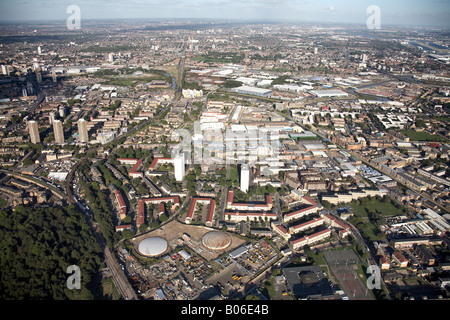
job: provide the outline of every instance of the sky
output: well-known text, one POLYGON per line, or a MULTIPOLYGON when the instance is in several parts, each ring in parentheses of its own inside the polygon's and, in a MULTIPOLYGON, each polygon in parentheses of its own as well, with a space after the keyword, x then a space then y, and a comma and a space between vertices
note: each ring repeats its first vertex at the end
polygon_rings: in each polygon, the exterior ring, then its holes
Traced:
POLYGON ((139 18, 160 19, 183 18, 254 20, 263 21, 317 22, 332 23, 350 23, 365 24, 370 15, 366 9, 371 5, 377 5, 380 9, 381 25, 401 25, 450 27, 450 0, 0 0, 0 22, 14 21, 65 20, 71 15, 67 13, 67 8, 71 5, 77 5, 80 9, 81 20, 86 19, 128 19, 139 18))

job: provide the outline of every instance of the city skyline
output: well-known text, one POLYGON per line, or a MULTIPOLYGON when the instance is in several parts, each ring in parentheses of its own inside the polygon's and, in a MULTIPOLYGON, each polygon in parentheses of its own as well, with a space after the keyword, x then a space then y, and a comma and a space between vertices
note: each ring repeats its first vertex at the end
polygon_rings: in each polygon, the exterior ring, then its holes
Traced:
POLYGON ((412 1, 398 1, 394 3, 386 1, 356 1, 352 0, 338 1, 282 0, 251 0, 247 1, 237 0, 228 1, 214 0, 191 0, 151 1, 133 0, 121 2, 100 0, 88 1, 57 1, 51 0, 29 1, 17 1, 5 0, 0 5, 0 22, 24 22, 29 21, 64 20, 68 19, 67 8, 71 5, 76 5, 80 8, 82 20, 111 19, 215 19, 283 21, 306 23, 311 22, 334 23, 365 24, 368 17, 367 8, 372 5, 376 5, 380 8, 382 25, 407 25, 448 27, 450 19, 450 2, 441 0, 425 1, 416 0, 412 1))

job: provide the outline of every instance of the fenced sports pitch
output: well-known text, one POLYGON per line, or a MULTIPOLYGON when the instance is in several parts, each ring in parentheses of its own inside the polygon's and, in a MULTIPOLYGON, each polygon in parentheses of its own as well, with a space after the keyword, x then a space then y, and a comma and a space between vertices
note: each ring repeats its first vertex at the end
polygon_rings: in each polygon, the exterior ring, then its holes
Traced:
POLYGON ((372 300, 373 298, 365 283, 365 279, 361 279, 355 271, 356 267, 360 260, 353 250, 341 250, 337 251, 329 251, 324 253, 324 257, 327 263, 339 284, 341 288, 346 294, 350 300, 372 300))

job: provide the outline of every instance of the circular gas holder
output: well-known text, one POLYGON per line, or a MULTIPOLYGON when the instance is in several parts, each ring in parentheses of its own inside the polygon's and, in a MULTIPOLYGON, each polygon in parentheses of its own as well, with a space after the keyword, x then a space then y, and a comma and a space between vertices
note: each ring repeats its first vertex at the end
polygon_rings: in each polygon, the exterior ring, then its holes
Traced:
POLYGON ((160 255, 164 253, 167 249, 168 245, 166 240, 160 237, 150 237, 143 240, 139 243, 138 250, 142 255, 151 257, 160 255))
POLYGON ((202 241, 203 246, 211 250, 221 250, 225 249, 231 245, 231 237, 227 234, 221 231, 210 231, 203 236, 202 241))

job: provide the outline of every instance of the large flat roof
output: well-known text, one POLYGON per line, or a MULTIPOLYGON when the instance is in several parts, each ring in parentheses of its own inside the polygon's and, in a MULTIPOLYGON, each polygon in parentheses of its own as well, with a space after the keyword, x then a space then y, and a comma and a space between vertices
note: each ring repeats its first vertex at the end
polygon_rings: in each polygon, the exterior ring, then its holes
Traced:
POLYGON ((304 267, 283 268, 283 273, 286 279, 288 287, 295 297, 300 298, 307 298, 313 296, 325 296, 333 294, 333 290, 331 286, 330 282, 325 276, 323 272, 319 266, 308 266, 304 267))
POLYGON ((244 86, 233 88, 232 91, 237 92, 253 94, 260 95, 268 95, 272 94, 273 91, 268 89, 264 89, 255 87, 247 86, 244 85, 244 86))
POLYGON ((341 90, 332 89, 330 90, 313 90, 309 92, 312 94, 318 96, 348 96, 348 92, 347 94, 346 92, 341 90))

